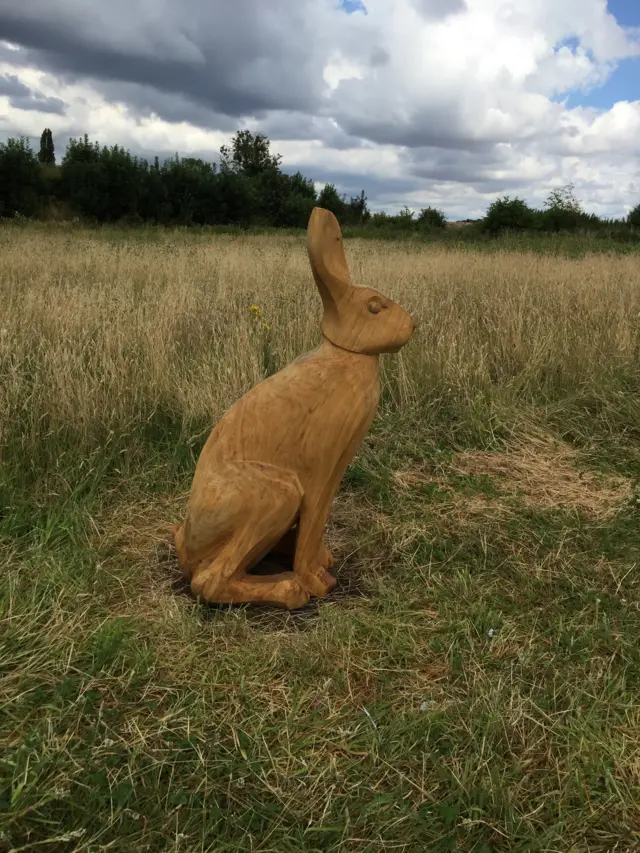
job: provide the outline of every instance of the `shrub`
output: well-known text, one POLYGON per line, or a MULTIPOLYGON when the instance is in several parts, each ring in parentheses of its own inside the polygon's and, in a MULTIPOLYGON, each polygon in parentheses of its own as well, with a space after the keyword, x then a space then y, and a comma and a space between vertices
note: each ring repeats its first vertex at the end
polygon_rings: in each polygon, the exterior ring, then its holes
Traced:
POLYGON ((419 226, 444 229, 446 225, 446 218, 443 212, 435 208, 429 206, 425 208, 422 208, 417 218, 417 222, 419 226))
POLYGON ((525 201, 517 197, 512 199, 507 196, 497 199, 490 205, 484 219, 484 229, 494 235, 506 230, 521 231, 534 227, 536 218, 534 210, 527 205, 525 201))

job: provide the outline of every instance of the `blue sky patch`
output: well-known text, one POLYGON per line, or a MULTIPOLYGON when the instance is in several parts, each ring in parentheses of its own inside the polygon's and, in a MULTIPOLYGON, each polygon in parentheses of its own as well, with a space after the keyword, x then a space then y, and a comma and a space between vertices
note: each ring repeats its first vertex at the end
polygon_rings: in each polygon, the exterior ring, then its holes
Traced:
MULTIPOLYGON (((603 85, 584 90, 574 90, 553 100, 564 101, 569 108, 581 106, 605 110, 610 109, 617 101, 640 101, 640 57, 620 61, 607 80, 603 85)), ((609 0, 608 9, 622 27, 640 28, 640 0, 609 0)), ((562 43, 574 51, 580 42, 576 37, 565 39, 562 43)))
POLYGON ((605 83, 601 86, 584 91, 571 91, 566 99, 566 103, 569 108, 579 106, 592 107, 598 109, 609 109, 618 101, 640 101, 640 57, 621 61, 605 83))
POLYGON ((363 14, 367 14, 366 6, 362 0, 340 0, 340 4, 343 10, 348 14, 352 14, 356 12, 362 12, 363 14))
POLYGON ((607 6, 609 11, 616 19, 621 26, 632 27, 640 27, 640 5, 637 0, 608 0, 607 6))

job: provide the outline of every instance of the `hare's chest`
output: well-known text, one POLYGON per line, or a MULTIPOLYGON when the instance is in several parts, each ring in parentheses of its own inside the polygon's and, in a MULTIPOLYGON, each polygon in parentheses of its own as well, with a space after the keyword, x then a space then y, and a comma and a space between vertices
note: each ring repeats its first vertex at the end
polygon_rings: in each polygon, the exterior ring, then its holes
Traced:
POLYGON ((324 392, 308 405, 306 421, 300 437, 304 456, 307 464, 331 468, 346 457, 351 457, 366 434, 377 412, 379 396, 379 386, 377 380, 364 384, 348 381, 324 388, 324 392))

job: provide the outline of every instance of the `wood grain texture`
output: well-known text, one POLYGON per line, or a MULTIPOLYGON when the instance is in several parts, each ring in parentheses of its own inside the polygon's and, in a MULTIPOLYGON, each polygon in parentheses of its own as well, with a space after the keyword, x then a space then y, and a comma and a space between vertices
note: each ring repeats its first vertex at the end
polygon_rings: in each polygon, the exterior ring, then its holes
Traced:
POLYGON ((339 223, 330 211, 315 207, 310 218, 307 235, 310 266, 323 303, 322 342, 315 351, 303 355, 250 390, 228 410, 209 435, 196 466, 184 524, 173 528, 179 563, 191 583, 192 592, 208 602, 229 603, 263 602, 292 609, 305 605, 311 596, 324 596, 337 585, 330 571, 334 560, 323 539, 330 506, 345 471, 376 415, 379 397, 379 354, 398 351, 411 337, 415 325, 408 312, 376 290, 353 285, 344 253, 339 223), (248 573, 268 553, 289 553, 293 558, 293 571, 265 577, 248 573))

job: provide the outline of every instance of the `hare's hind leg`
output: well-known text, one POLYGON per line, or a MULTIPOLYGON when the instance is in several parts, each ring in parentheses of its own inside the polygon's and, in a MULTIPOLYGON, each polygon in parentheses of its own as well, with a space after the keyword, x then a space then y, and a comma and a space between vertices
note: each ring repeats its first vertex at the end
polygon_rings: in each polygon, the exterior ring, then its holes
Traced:
POLYGON ((188 549, 191 542, 202 557, 192 569, 191 588, 193 593, 209 602, 226 603, 264 602, 295 609, 307 603, 310 595, 291 571, 269 576, 253 576, 247 572, 276 545, 292 527, 298 515, 303 493, 298 478, 293 472, 259 463, 240 462, 226 464, 208 478, 204 487, 194 491, 185 532, 183 548, 188 549))

